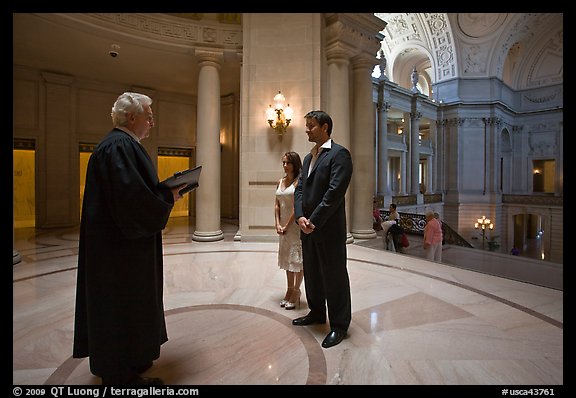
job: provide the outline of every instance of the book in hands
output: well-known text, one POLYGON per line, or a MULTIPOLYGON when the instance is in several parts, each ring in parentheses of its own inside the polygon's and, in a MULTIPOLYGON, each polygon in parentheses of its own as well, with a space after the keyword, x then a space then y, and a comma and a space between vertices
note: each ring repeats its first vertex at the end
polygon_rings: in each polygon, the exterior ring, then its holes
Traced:
POLYGON ((199 186, 199 179, 202 168, 202 166, 198 166, 194 168, 176 172, 175 174, 159 183, 171 188, 177 187, 183 184, 188 184, 179 191, 179 193, 181 196, 191 191, 199 186))

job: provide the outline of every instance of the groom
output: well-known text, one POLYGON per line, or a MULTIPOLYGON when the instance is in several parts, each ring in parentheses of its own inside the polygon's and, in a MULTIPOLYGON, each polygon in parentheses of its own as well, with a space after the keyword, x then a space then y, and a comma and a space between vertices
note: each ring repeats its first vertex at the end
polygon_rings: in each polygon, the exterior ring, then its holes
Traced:
POLYGON ((307 139, 315 144, 310 153, 306 155, 294 196, 295 219, 301 229, 306 297, 310 312, 305 316, 293 320, 293 325, 300 326, 326 322, 326 306, 331 330, 322 343, 322 347, 327 348, 337 345, 346 337, 351 318, 351 307, 350 286, 347 265, 345 195, 351 179, 353 168, 350 152, 344 147, 336 143, 330 138, 333 125, 331 117, 323 111, 311 111, 305 115, 307 139))

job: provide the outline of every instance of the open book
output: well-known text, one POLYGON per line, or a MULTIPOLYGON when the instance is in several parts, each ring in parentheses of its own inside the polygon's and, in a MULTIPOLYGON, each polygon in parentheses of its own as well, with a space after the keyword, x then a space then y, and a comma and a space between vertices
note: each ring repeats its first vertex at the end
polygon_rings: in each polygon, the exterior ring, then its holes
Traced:
POLYGON ((183 195, 198 187, 199 185, 199 179, 202 168, 202 166, 197 166, 195 168, 177 172, 172 176, 160 182, 160 184, 163 184, 168 187, 171 188, 177 187, 183 184, 188 184, 184 188, 179 191, 179 195, 183 195))

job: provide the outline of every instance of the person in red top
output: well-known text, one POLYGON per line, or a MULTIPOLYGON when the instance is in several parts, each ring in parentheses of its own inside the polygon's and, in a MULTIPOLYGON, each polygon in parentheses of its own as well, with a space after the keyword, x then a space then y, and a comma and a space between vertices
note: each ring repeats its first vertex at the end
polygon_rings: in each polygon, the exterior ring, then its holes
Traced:
POLYGON ((428 260, 440 262, 442 261, 442 247, 443 235, 440 221, 436 219, 433 211, 427 211, 425 216, 427 222, 424 231, 424 241, 423 246, 428 260))

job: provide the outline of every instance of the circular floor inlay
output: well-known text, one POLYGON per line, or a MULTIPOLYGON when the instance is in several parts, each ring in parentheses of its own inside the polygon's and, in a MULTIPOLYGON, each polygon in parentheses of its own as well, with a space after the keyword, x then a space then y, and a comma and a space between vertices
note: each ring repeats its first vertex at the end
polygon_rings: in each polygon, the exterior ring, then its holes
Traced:
MULTIPOLYGON (((291 318, 265 309, 231 304, 213 304, 178 308, 166 311, 166 318, 169 341, 162 346, 160 357, 145 375, 163 378, 166 384, 179 385, 222 385, 259 384, 264 385, 313 384, 326 384, 327 374, 325 358, 319 343, 307 327, 296 327, 291 325, 291 318)), ((99 384, 101 380, 90 373, 88 360, 68 358, 51 376, 44 384, 99 384)))

